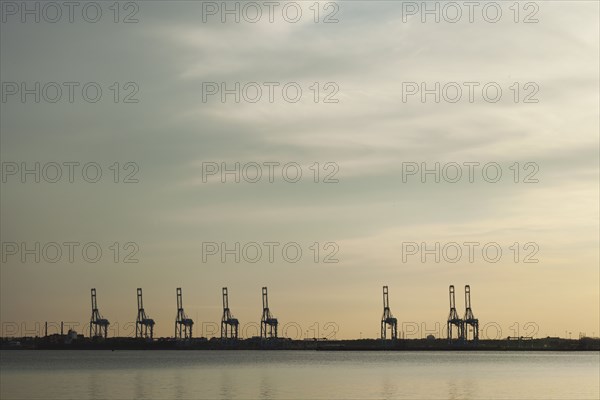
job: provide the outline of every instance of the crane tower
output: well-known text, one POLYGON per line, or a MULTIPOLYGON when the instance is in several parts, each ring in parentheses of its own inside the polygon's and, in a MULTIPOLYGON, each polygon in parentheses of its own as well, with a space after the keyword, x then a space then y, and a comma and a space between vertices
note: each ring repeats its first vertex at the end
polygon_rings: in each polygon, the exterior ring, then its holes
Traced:
POLYGON ((463 335, 465 340, 469 340, 469 338, 474 341, 478 341, 479 323, 478 319, 474 317, 471 307, 470 286, 466 284, 465 289, 465 312, 463 320, 463 335))
POLYGON ((138 310, 136 322, 136 337, 151 339, 153 338, 153 330, 155 323, 155 321, 147 316, 144 309, 143 303, 142 290, 141 288, 137 288, 137 304, 138 310))
POLYGON ((463 329, 463 320, 459 318, 458 314, 456 310, 455 301, 455 292, 454 285, 450 285, 449 288, 450 310, 447 323, 448 335, 448 340, 452 342, 453 336, 453 327, 456 327, 457 331, 457 337, 460 341, 464 338, 463 329))
POLYGON ((96 289, 92 287, 91 292, 91 297, 92 313, 90 321, 90 337, 100 337, 107 338, 107 330, 110 323, 107 319, 103 318, 98 309, 96 295, 96 289))
POLYGON ((278 322, 277 318, 273 317, 269 309, 268 302, 268 298, 267 287, 262 287, 262 296, 263 310, 261 320, 261 338, 277 338, 277 334, 278 322))
POLYGON ((397 318, 393 317, 389 307, 388 290, 388 286, 383 286, 383 315, 381 321, 381 339, 386 339, 388 327, 389 327, 391 335, 391 339, 397 339, 397 318))
POLYGON ((177 315, 175 325, 175 339, 191 339, 192 335, 193 320, 187 317, 184 311, 182 301, 182 292, 181 288, 176 288, 177 298, 177 315))
POLYGON ((234 318, 230 311, 228 303, 228 291, 227 287, 222 287, 223 307, 223 314, 221 324, 221 338, 238 339, 238 329, 239 323, 238 319, 234 318))

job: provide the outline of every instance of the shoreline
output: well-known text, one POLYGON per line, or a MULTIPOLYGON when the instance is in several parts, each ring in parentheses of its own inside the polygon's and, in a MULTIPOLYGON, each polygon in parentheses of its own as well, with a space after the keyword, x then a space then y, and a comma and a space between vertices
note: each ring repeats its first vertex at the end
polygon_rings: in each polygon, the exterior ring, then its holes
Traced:
POLYGON ((281 338, 262 339, 258 338, 243 339, 197 338, 178 340, 170 338, 161 338, 153 340, 120 337, 103 339, 95 339, 83 338, 66 343, 61 335, 53 335, 48 337, 26 338, 2 338, 0 350, 203 350, 216 351, 239 350, 286 350, 309 351, 600 351, 600 339, 592 338, 573 339, 551 338, 532 339, 528 338, 509 338, 496 340, 458 341, 450 342, 446 339, 399 339, 395 340, 365 339, 337 340, 316 339, 296 340, 281 338))

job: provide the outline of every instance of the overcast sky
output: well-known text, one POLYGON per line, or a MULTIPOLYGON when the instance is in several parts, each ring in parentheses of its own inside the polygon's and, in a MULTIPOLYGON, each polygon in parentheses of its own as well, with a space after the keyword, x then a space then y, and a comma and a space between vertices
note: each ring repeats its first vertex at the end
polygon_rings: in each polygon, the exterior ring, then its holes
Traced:
POLYGON ((596 1, 519 3, 518 16, 511 2, 496 2, 503 14, 494 22, 496 6, 478 5, 470 23, 467 6, 459 2, 462 17, 440 3, 440 21, 416 8, 422 4, 385 1, 311 2, 279 3, 270 23, 267 4, 260 2, 261 18, 248 3, 240 3, 240 23, 227 13, 223 24, 218 3, 156 1, 121 3, 117 17, 110 1, 97 3, 103 14, 92 24, 96 7, 74 9, 72 23, 64 3, 59 21, 54 9, 40 9, 40 22, 22 11, 24 2, 3 2, 1 30, 1 154, 2 163, 1 220, 2 250, 0 306, 3 336, 16 324, 30 329, 45 321, 78 321, 82 332, 90 316, 89 289, 97 288, 100 311, 122 335, 132 334, 125 324, 136 319, 135 288, 144 288, 146 312, 157 321, 157 336, 172 335, 176 312, 175 287, 183 287, 185 312, 196 321, 195 336, 209 335, 221 316, 221 287, 229 286, 230 307, 249 337, 254 334, 261 312, 260 287, 269 286, 271 310, 291 337, 319 326, 321 336, 333 333, 326 323, 335 322, 338 338, 377 337, 382 310, 381 286, 389 285, 391 309, 407 332, 424 323, 429 331, 448 317, 448 285, 456 284, 458 313, 464 313, 463 285, 471 284, 473 311, 492 338, 496 324, 504 336, 529 335, 599 334, 599 7, 596 1), (237 184, 233 175, 205 175, 221 163, 246 165, 237 184), (85 243, 94 243, 103 250, 100 260, 92 264, 80 254, 85 243), (234 255, 208 254, 213 242, 233 248, 240 242, 240 263, 234 255), (481 253, 486 243, 504 249, 497 263, 481 253), (421 242, 433 250, 440 243, 440 263, 430 254, 423 262, 421 242), (421 179, 421 164, 431 169, 440 162, 440 183, 432 173, 421 179), (231 93, 221 100, 221 82, 231 91, 240 82, 239 103, 231 93), (33 168, 40 162, 40 183, 32 173, 21 178, 22 168, 33 168), (78 242, 71 264, 64 242, 78 242), (478 242, 471 263, 464 242, 478 242), (54 241, 61 245, 62 256, 51 262, 54 241), (459 243, 463 256, 455 263, 452 243, 459 243), (274 261, 269 263, 267 242, 275 242, 274 261), (255 241, 263 252, 258 262, 250 262, 256 248, 255 241), (303 176, 295 183, 289 182, 299 164, 303 176), (61 165, 62 178, 54 184, 55 163, 61 165), (298 246, 303 252, 299 262, 289 261, 298 246), (79 162, 69 183, 68 162, 79 162), (38 81, 40 101, 22 90, 34 90, 38 81), (286 243, 293 243, 287 261, 281 253, 286 243), (261 166, 262 180, 250 184, 257 168, 261 166), (94 184, 94 167, 99 165, 103 176, 94 184), (274 183, 268 181, 269 163, 274 162, 274 183), (84 179, 81 168, 85 163, 94 163, 84 179), (435 82, 440 84, 440 102, 435 102, 435 82), (303 93, 297 102, 291 102, 298 86, 303 93), (457 164, 463 177, 453 184, 457 164), (473 183, 468 180, 469 165, 474 165, 473 183), (98 86, 103 97, 91 103, 98 86), (282 177, 282 165, 290 163, 287 176, 282 177), (303 15, 292 24, 298 5, 303 15), (69 102, 68 84, 73 86, 73 102, 69 102), (263 97, 252 103, 258 86, 263 97), (453 103, 458 86, 463 98, 453 103), (433 90, 422 101, 421 89, 433 90), (498 165, 503 175, 494 182, 498 165), (57 85, 63 92, 55 103, 57 85))

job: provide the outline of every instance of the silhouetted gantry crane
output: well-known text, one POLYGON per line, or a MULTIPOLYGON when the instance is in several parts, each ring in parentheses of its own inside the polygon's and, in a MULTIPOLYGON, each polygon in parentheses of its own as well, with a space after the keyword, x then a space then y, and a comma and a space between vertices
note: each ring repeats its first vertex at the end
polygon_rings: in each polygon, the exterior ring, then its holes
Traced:
POLYGON ((463 320, 459 318, 455 305, 455 292, 454 285, 450 285, 449 288, 450 308, 450 312, 448 318, 447 324, 448 336, 448 340, 452 342, 453 336, 453 327, 457 327, 457 339, 461 340, 464 338, 463 331, 463 320))
POLYGON ((177 298, 177 315, 175 325, 175 339, 191 339, 192 335, 193 320, 187 317, 184 311, 182 301, 182 292, 181 288, 176 288, 177 298))
POLYGON ((263 311, 261 319, 261 338, 277 338, 277 334, 278 320, 271 315, 268 304, 268 300, 267 287, 262 287, 262 295, 263 311))
POLYGON ((469 340, 469 336, 471 336, 471 339, 477 341, 478 339, 478 319, 474 317, 471 307, 470 290, 470 286, 466 284, 465 289, 465 312, 463 320, 463 336, 465 340, 469 340), (470 330, 472 334, 469 335, 470 330))
POLYGON ((107 319, 103 318, 99 312, 97 304, 96 293, 96 289, 92 287, 91 292, 91 297, 92 313, 90 323, 90 337, 107 337, 107 330, 110 323, 107 319))
POLYGON ((136 337, 153 339, 153 330, 155 323, 155 321, 147 316, 144 309, 143 303, 142 290, 141 288, 137 288, 137 302, 138 310, 136 322, 136 337))
POLYGON ((388 286, 383 286, 383 314, 381 322, 381 339, 386 339, 386 335, 388 327, 391 331, 391 339, 397 339, 397 320, 392 314, 390 310, 389 304, 388 293, 388 286))
POLYGON ((222 287, 223 305, 223 314, 221 324, 221 338, 238 339, 238 329, 239 323, 238 319, 234 318, 230 311, 228 303, 228 291, 227 287, 222 287))
MULTIPOLYGON (((469 285, 465 285, 465 309, 464 318, 460 318, 456 309, 454 285, 449 285, 449 294, 450 310, 447 322, 447 338, 449 342, 457 340, 461 343, 468 341, 476 342, 479 338, 479 321, 474 315, 471 305, 471 291, 469 285)), ((221 323, 221 339, 239 339, 239 321, 230 311, 228 299, 228 287, 222 287, 223 313, 221 323)), ((278 338, 278 319, 272 316, 269 308, 267 287, 262 287, 262 313, 260 325, 260 339, 278 338)), ((383 314, 381 320, 381 340, 388 340, 388 330, 390 331, 389 339, 398 340, 398 320, 393 315, 390 308, 388 286, 383 286, 383 314)), ((153 331, 156 322, 146 314, 143 303, 142 288, 137 288, 137 313, 135 337, 153 340, 153 331)), ((175 324, 175 340, 191 339, 194 321, 185 314, 182 299, 182 289, 177 287, 177 314, 175 324)), ((96 289, 92 287, 91 292, 92 312, 90 322, 90 338, 107 338, 110 322, 100 314, 97 304, 96 289)), ((61 322, 61 336, 63 331, 61 322)), ((46 324, 46 337, 48 328, 46 324)))

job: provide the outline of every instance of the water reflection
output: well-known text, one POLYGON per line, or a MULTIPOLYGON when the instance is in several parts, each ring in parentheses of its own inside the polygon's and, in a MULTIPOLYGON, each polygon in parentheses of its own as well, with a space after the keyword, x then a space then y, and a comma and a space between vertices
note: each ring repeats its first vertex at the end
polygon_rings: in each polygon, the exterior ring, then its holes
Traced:
POLYGON ((393 378, 386 374, 383 378, 381 392, 381 397, 385 399, 389 399, 394 398, 397 396, 398 388, 393 378))
POLYGON ((135 397, 138 399, 142 399, 150 397, 147 395, 145 379, 145 375, 142 371, 138 371, 135 375, 134 381, 135 385, 135 397))
POLYGON ((271 399, 275 397, 273 397, 274 389, 272 383, 270 379, 269 374, 263 372, 261 375, 260 380, 259 388, 260 396, 261 399, 271 399))
POLYGON ((0 398, 23 399, 101 399, 112 398, 209 399, 259 398, 270 399, 320 399, 375 398, 426 399, 435 398, 458 399, 509 398, 529 399, 533 398, 576 399, 600 398, 600 360, 597 353, 479 353, 475 354, 419 353, 265 352, 162 352, 112 353, 67 351, 47 353, 39 352, 12 351, 2 352, 0 398))
POLYGON ((88 394, 87 398, 94 399, 100 399, 102 396, 102 387, 105 383, 101 380, 97 371, 93 371, 87 375, 88 377, 87 394, 88 394))
POLYGON ((461 399, 469 400, 470 399, 477 399, 481 397, 477 393, 477 382, 469 379, 465 379, 457 380, 456 379, 448 381, 448 399, 452 400, 461 399))
POLYGON ((185 396, 185 385, 183 381, 183 375, 182 371, 177 368, 176 368, 174 373, 172 383, 173 381, 173 390, 174 390, 172 398, 179 399, 183 399, 185 396))
POLYGON ((232 376, 231 372, 227 369, 222 371, 220 378, 220 398, 225 399, 231 399, 235 397, 234 382, 233 384, 232 376))

